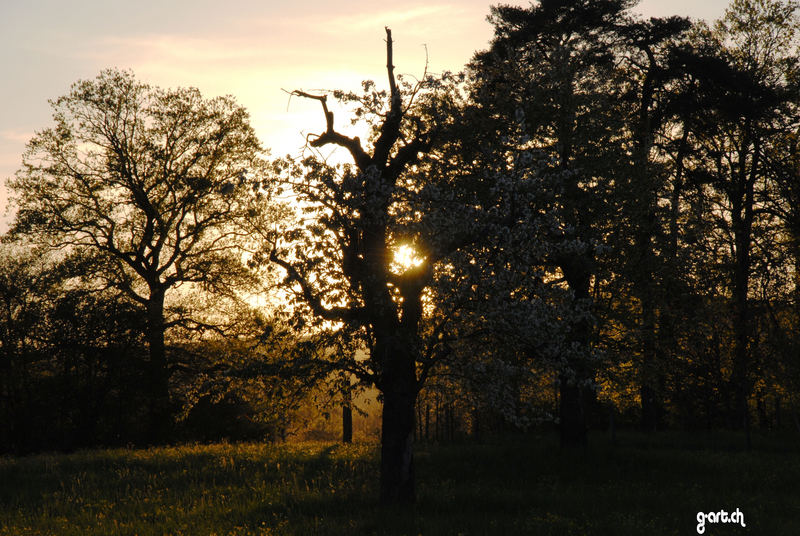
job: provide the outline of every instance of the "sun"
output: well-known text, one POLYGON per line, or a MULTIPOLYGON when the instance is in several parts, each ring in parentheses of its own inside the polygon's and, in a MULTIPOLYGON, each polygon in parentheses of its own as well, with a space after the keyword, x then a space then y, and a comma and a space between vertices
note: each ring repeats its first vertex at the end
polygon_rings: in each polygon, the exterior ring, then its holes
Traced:
POLYGON ((394 249, 394 254, 392 264, 392 270, 398 273, 403 273, 410 269, 420 266, 424 261, 424 259, 418 255, 417 251, 411 245, 403 244, 394 249))

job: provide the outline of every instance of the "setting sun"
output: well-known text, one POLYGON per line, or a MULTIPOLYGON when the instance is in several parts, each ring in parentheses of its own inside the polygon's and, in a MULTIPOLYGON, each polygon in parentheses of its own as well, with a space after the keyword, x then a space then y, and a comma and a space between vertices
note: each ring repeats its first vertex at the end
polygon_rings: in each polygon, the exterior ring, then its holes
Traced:
POLYGON ((392 265, 392 269, 396 272, 402 273, 410 269, 421 265, 424 261, 412 246, 407 244, 399 245, 395 250, 392 265))

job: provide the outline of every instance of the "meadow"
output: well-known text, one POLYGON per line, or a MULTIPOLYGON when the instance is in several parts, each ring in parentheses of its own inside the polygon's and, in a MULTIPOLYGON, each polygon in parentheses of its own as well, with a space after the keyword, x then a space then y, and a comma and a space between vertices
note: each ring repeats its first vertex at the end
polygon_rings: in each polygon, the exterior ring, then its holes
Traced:
POLYGON ((800 458, 796 441, 756 438, 753 451, 739 450, 740 439, 733 435, 664 433, 652 436, 621 434, 614 446, 605 436, 592 436, 590 448, 563 452, 551 436, 527 436, 476 444, 418 445, 416 451, 417 505, 409 511, 380 507, 376 502, 378 449, 376 444, 305 443, 272 445, 259 443, 195 445, 142 449, 91 450, 72 453, 0 458, 0 534, 9 536, 46 535, 85 536, 130 535, 300 535, 317 534, 466 535, 501 534, 572 535, 697 535, 697 512, 741 509, 746 525, 705 524, 705 535, 800 535, 800 458))

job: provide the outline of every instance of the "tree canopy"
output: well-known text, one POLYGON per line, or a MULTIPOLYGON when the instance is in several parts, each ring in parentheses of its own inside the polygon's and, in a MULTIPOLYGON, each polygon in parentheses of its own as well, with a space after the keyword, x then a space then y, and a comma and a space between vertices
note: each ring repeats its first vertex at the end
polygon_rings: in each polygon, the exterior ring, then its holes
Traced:
POLYGON ((17 212, 11 234, 91 259, 86 266, 99 286, 118 289, 148 311, 149 377, 152 389, 154 429, 164 428, 167 413, 169 372, 164 347, 164 332, 174 325, 198 325, 183 314, 165 315, 165 296, 168 290, 187 283, 221 292, 245 280, 247 273, 242 264, 241 247, 244 238, 237 224, 249 210, 248 176, 263 172, 262 147, 249 124, 247 112, 229 96, 205 100, 195 88, 163 90, 137 81, 130 72, 107 70, 94 79, 75 83, 69 94, 52 101, 54 125, 37 133, 28 145, 20 172, 8 183, 17 212))

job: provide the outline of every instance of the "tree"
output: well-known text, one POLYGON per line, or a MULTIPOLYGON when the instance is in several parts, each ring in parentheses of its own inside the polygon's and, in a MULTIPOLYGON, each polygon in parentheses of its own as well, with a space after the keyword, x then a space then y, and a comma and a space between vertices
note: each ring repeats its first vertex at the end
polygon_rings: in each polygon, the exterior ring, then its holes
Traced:
POLYGON ((618 29, 626 53, 622 54, 627 78, 623 92, 625 105, 621 110, 625 122, 624 135, 632 141, 629 156, 630 172, 620 175, 626 186, 622 190, 622 213, 631 234, 621 234, 617 247, 621 254, 621 261, 615 270, 624 274, 624 284, 630 283, 632 293, 638 303, 638 326, 633 330, 638 333, 641 359, 639 366, 642 429, 651 430, 660 426, 663 416, 661 396, 663 381, 659 339, 663 339, 660 320, 666 316, 662 310, 664 281, 670 274, 666 261, 667 246, 662 225, 666 215, 659 205, 660 196, 664 195, 669 176, 663 159, 655 149, 673 130, 671 93, 675 91, 675 80, 682 73, 675 52, 679 40, 691 25, 687 19, 673 17, 666 19, 653 18, 647 21, 631 20, 618 29), (626 108, 631 113, 623 115, 626 108))
POLYGON ((142 310, 114 288, 104 293, 75 284, 84 267, 73 258, 62 259, 43 248, 26 243, 4 242, 0 249, 0 368, 3 372, 0 382, 0 424, 6 432, 0 444, 0 450, 20 453, 46 449, 65 449, 102 444, 124 444, 141 440, 143 428, 143 376, 137 365, 141 360, 145 349, 142 310))
POLYGON ((796 3, 776 0, 735 0, 707 38, 714 46, 715 54, 704 59, 704 86, 700 94, 706 106, 699 115, 700 126, 697 130, 698 146, 709 187, 719 198, 717 213, 722 215, 717 222, 719 233, 726 238, 727 285, 732 303, 733 352, 731 381, 734 394, 734 425, 746 429, 748 447, 750 443, 750 422, 748 404, 753 384, 755 344, 752 299, 755 266, 760 260, 755 254, 755 248, 772 224, 770 212, 766 208, 771 194, 767 181, 770 174, 769 152, 797 123, 792 111, 796 102, 796 87, 792 81, 796 77, 795 34, 797 28, 796 3))
POLYGON ((555 193, 557 198, 552 204, 558 224, 554 225, 548 241, 564 245, 554 248, 544 263, 551 277, 563 279, 572 295, 573 312, 568 348, 579 351, 565 353, 559 376, 561 442, 565 445, 585 444, 587 412, 594 398, 593 385, 596 365, 592 357, 592 347, 596 332, 592 315, 593 287, 597 286, 602 266, 597 249, 607 240, 618 197, 613 192, 623 155, 620 132, 621 122, 613 103, 619 87, 615 58, 619 40, 617 30, 623 23, 625 9, 632 3, 625 0, 579 1, 544 0, 527 8, 508 6, 493 7, 490 19, 495 27, 495 35, 489 50, 477 53, 470 66, 473 78, 471 96, 493 126, 482 134, 488 147, 497 148, 516 125, 515 117, 523 118, 526 129, 523 148, 540 151, 555 162, 565 179, 555 193))
POLYGON ((449 208, 444 200, 452 192, 440 187, 449 177, 422 172, 440 132, 457 118, 456 93, 445 92, 453 80, 449 75, 437 80, 427 76, 413 85, 394 75, 392 32, 387 28, 386 54, 389 92, 377 90, 373 82, 364 82, 364 95, 335 92, 334 96, 356 106, 355 115, 370 122, 372 150, 365 150, 359 138, 346 136, 335 129, 333 112, 328 108, 328 97, 295 90, 293 95, 320 102, 326 126, 321 134, 308 136, 310 149, 331 145, 346 149, 354 164, 332 167, 314 158, 280 163, 283 185, 299 198, 297 221, 282 229, 261 229, 266 249, 261 258, 283 268, 291 303, 295 308, 294 327, 302 329, 311 326, 326 346, 325 357, 312 361, 331 372, 346 372, 360 382, 377 386, 383 403, 381 451, 380 498, 384 503, 409 503, 414 500, 413 443, 416 396, 432 368, 447 351, 441 327, 430 321, 432 308, 426 306, 426 297, 437 270, 446 270, 452 256, 479 236, 462 217, 469 207, 451 196, 449 208), (360 346, 367 348, 366 359, 360 359, 354 349, 360 346), (396 262, 403 250, 410 257, 406 263, 396 262), (340 339, 321 337, 318 333, 335 333, 340 339))
POLYGON ((3 244, 0 251, 0 425, 4 430, 4 439, 0 443, 0 451, 25 451, 33 442, 31 400, 37 389, 34 368, 42 353, 40 341, 45 338, 46 304, 56 285, 41 251, 34 248, 27 249, 16 244, 3 244))
POLYGON ((102 285, 120 290, 146 310, 149 353, 147 371, 150 393, 151 440, 157 440, 169 425, 169 369, 165 346, 165 332, 175 325, 198 325, 182 315, 172 315, 165 303, 167 291, 187 284, 217 291, 227 290, 245 276, 236 247, 241 231, 234 224, 248 209, 247 175, 262 172, 261 147, 248 121, 248 113, 229 96, 205 100, 196 88, 164 90, 138 82, 129 71, 104 70, 96 79, 76 82, 68 94, 52 101, 54 126, 38 132, 28 144, 22 167, 9 183, 17 213, 11 232, 55 248, 64 248, 92 259, 92 276, 102 285))

